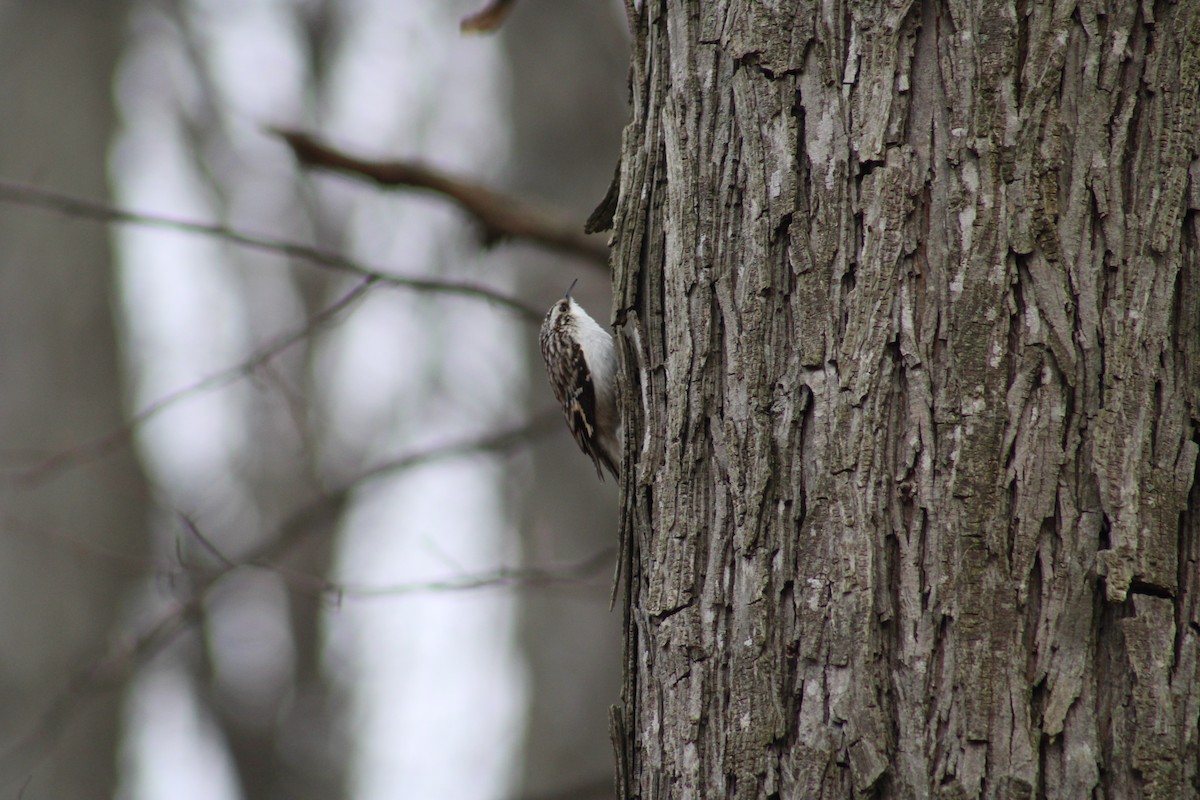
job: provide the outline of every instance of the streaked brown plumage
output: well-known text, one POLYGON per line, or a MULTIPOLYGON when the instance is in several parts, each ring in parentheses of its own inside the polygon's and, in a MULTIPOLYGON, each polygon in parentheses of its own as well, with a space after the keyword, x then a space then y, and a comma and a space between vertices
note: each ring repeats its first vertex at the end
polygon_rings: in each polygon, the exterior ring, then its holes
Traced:
POLYGON ((540 333, 540 344, 552 389, 562 407, 570 430, 581 450, 593 459, 599 478, 604 480, 602 466, 616 478, 620 463, 621 429, 615 399, 616 357, 611 334, 601 328, 571 296, 570 288, 563 299, 555 303, 547 314, 540 333))

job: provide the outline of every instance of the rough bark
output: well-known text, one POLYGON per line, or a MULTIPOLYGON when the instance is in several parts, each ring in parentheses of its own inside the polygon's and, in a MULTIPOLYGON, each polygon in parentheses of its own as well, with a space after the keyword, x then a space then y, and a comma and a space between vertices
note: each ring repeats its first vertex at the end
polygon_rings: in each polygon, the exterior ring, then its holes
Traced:
POLYGON ((623 704, 615 713, 620 791, 627 797, 1036 797, 1171 798, 1200 796, 1197 569, 1200 558, 1200 485, 1196 474, 1200 412, 1200 110, 1200 3, 651 2, 631 3, 633 119, 626 132, 614 241, 617 320, 623 320, 629 426, 623 530, 627 539, 627 655, 623 704))

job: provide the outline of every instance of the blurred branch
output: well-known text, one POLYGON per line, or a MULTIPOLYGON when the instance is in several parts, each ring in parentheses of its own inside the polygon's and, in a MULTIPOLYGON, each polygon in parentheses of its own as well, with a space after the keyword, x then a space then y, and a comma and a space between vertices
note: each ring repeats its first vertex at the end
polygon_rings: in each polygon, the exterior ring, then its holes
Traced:
MULTIPOLYGON (((6 539, 18 536, 35 545, 60 548, 72 557, 86 560, 89 565, 103 563, 117 575, 142 577, 149 571, 156 569, 160 562, 153 556, 129 553, 97 542, 69 530, 36 522, 5 512, 0 512, 0 534, 6 539)), ((7 549, 10 545, 6 542, 2 548, 7 549)))
MULTIPOLYGON (((195 540, 199 542, 203 549, 218 560, 225 568, 232 568, 237 566, 235 562, 224 554, 201 530, 192 517, 180 511, 177 515, 187 531, 195 540)), ((177 557, 181 565, 185 563, 182 552, 181 541, 177 545, 177 557)))
POLYGON ((377 281, 372 277, 359 282, 352 290, 306 320, 302 325, 259 348, 244 360, 161 397, 143 408, 123 424, 95 438, 78 444, 49 456, 33 466, 18 472, 14 479, 19 483, 30 485, 37 484, 65 469, 101 458, 125 446, 139 428, 161 412, 187 398, 226 386, 243 377, 251 374, 287 349, 310 336, 317 330, 337 320, 341 314, 364 296, 377 281))
MULTIPOLYGON (((28 731, 0 751, 0 784, 11 774, 32 770, 34 763, 48 751, 65 728, 90 699, 122 685, 142 665, 198 620, 211 591, 233 572, 247 567, 268 568, 310 589, 332 593, 339 597, 422 591, 461 590, 500 585, 546 585, 582 579, 611 559, 611 552, 597 554, 581 562, 561 568, 502 568, 486 573, 442 581, 380 589, 342 587, 313 576, 292 573, 275 563, 315 532, 332 530, 353 493, 367 482, 437 460, 476 453, 503 452, 512 449, 559 426, 560 412, 555 408, 536 415, 520 425, 457 442, 428 447, 385 462, 360 474, 357 478, 312 500, 291 514, 272 535, 237 561, 217 550, 218 567, 209 571, 186 569, 191 585, 173 607, 137 633, 114 640, 103 654, 77 672, 50 702, 28 731)), ((184 516, 187 533, 216 549, 193 522, 184 516)))
POLYGON ((274 568, 273 559, 290 548, 310 528, 312 520, 336 516, 354 493, 369 483, 435 461, 475 454, 498 453, 511 450, 558 427, 561 423, 561 411, 555 408, 545 410, 516 426, 503 430, 490 432, 458 442, 430 446, 383 462, 362 472, 338 488, 330 490, 293 512, 283 524, 275 537, 276 545, 245 560, 243 564, 269 568, 274 568))
POLYGON ((339 487, 325 492, 289 515, 266 548, 242 560, 241 565, 271 569, 306 585, 310 589, 337 592, 337 587, 325 579, 289 571, 275 563, 276 559, 291 549, 313 529, 315 521, 336 518, 353 494, 369 483, 435 461, 468 455, 505 452, 547 433, 561 425, 561 412, 557 408, 544 410, 519 425, 503 430, 490 432, 460 442, 435 445, 384 461, 362 472, 339 487))
POLYGON ((550 432, 562 424, 562 412, 557 407, 543 410, 520 425, 509 429, 490 433, 480 438, 468 440, 455 444, 443 445, 415 452, 384 461, 360 474, 353 482, 354 487, 366 482, 390 475, 433 460, 482 452, 503 452, 529 439, 535 438, 550 432))
POLYGON ((484 588, 545 587, 566 584, 575 584, 606 571, 610 568, 616 553, 615 547, 607 547, 577 562, 553 566, 531 567, 502 567, 479 573, 451 577, 446 579, 378 587, 332 584, 326 588, 340 599, 344 597, 361 598, 394 597, 422 593, 471 590, 484 588))
POLYGON ((466 33, 491 33, 498 29, 515 5, 517 0, 491 0, 485 7, 462 19, 460 23, 460 31, 466 33))
POLYGON ((428 190, 448 197, 476 220, 482 228, 485 244, 490 245, 503 238, 524 239, 585 258, 602 269, 608 270, 609 251, 604 243, 583 233, 582 226, 557 219, 552 213, 486 187, 457 178, 419 163, 408 161, 369 161, 333 148, 304 132, 273 128, 272 132, 287 143, 299 163, 305 166, 356 175, 373 181, 381 186, 404 187, 428 190))
POLYGON ((210 583, 204 592, 192 595, 137 636, 113 643, 101 657, 75 673, 61 692, 55 696, 28 732, 0 752, 0 784, 5 783, 12 774, 32 773, 37 762, 51 749, 63 730, 82 709, 86 701, 106 691, 118 688, 128 677, 134 665, 149 659, 190 625, 199 614, 210 583))
POLYGON ((297 242, 260 236, 217 224, 195 222, 126 210, 102 202, 85 199, 41 187, 0 179, 0 202, 50 209, 69 216, 87 218, 109 223, 119 223, 166 229, 215 238, 244 247, 310 262, 323 268, 368 278, 380 284, 417 291, 464 296, 482 300, 510 309, 531 323, 540 323, 544 313, 525 304, 519 300, 480 284, 429 278, 402 276, 368 267, 341 254, 297 242))
POLYGON ((614 776, 606 774, 566 787, 561 787, 533 795, 514 796, 508 800, 572 800, 608 798, 613 796, 614 776))

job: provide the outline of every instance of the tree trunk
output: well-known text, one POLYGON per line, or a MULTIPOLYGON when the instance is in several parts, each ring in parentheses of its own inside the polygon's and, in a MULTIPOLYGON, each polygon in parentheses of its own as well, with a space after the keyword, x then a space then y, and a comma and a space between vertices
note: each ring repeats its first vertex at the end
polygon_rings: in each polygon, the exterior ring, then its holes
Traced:
POLYGON ((1200 796, 1198 634, 1200 347, 1200 102, 1200 3, 1160 3, 662 2, 631 3, 633 119, 626 132, 615 233, 617 319, 625 321, 627 448, 623 510, 627 557, 627 653, 623 705, 614 715, 624 797, 1173 798, 1200 796))

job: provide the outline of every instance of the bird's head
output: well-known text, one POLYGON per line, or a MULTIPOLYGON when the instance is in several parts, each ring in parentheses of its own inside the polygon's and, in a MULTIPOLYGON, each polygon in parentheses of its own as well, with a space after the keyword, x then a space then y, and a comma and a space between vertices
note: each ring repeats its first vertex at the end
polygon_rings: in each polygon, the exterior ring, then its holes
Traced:
POLYGON ((573 325, 580 307, 571 296, 571 292, 579 279, 575 280, 568 289, 563 298, 556 302, 548 311, 542 326, 543 336, 569 326, 573 325))

